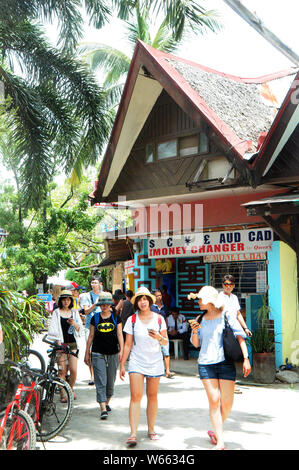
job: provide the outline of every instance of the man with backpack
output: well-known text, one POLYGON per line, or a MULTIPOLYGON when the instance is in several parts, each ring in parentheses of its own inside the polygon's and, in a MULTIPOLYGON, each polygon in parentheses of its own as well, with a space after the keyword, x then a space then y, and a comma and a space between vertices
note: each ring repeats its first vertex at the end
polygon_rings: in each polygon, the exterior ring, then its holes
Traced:
MULTIPOLYGON (((87 343, 90 331, 90 323, 92 318, 96 312, 100 312, 102 310, 98 304, 98 300, 99 296, 103 289, 102 283, 100 278, 96 276, 92 276, 91 285, 92 290, 86 294, 82 300, 81 305, 83 307, 85 318, 85 338, 87 343)), ((90 373, 91 379, 90 377, 89 385, 94 385, 94 381, 92 365, 90 364, 89 369, 90 369, 90 373)))

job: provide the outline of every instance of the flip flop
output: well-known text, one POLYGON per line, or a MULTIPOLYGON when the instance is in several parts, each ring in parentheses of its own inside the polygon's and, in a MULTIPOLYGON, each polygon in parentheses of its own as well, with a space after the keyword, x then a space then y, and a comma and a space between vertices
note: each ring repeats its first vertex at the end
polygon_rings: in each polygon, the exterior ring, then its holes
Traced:
POLYGON ((156 441, 160 439, 159 435, 157 433, 153 432, 154 433, 148 433, 148 436, 150 440, 156 441))
POLYGON ((168 373, 170 374, 166 374, 165 377, 169 379, 173 379, 174 378, 172 374, 168 373))
POLYGON ((133 447, 137 445, 137 438, 132 436, 131 436, 126 440, 126 443, 129 447, 133 447))
POLYGON ((215 433, 212 431, 208 431, 207 433, 209 437, 212 444, 215 445, 217 444, 217 439, 215 433))

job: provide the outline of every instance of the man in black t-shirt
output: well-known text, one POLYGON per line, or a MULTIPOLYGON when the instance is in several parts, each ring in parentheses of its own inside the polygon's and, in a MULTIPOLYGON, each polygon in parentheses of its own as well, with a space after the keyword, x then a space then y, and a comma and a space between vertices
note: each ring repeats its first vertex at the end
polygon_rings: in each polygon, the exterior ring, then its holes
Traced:
POLYGON ((114 391, 114 385, 116 377, 117 368, 122 356, 124 343, 123 344, 122 325, 120 317, 111 310, 112 296, 110 292, 103 292, 99 294, 97 306, 98 304, 102 311, 95 313, 91 320, 89 337, 86 346, 84 362, 89 365, 92 363, 97 394, 97 400, 100 405, 101 411, 101 419, 107 419, 108 413, 111 409, 109 403, 114 391))

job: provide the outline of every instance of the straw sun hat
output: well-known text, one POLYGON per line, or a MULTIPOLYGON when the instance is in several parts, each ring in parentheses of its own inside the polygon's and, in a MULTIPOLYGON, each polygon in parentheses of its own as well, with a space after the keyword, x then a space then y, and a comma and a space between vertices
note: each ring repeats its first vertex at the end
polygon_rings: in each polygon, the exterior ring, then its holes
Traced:
POLYGON ((71 290, 70 290, 64 289, 66 290, 62 290, 59 296, 59 298, 65 298, 70 297, 71 299, 73 295, 71 290))
POLYGON ((150 297, 155 305, 156 301, 156 297, 152 294, 151 293, 145 286, 142 286, 138 288, 136 294, 132 297, 131 302, 133 305, 135 302, 136 298, 144 296, 150 297))
POLYGON ((198 293, 191 293, 187 296, 189 300, 194 299, 201 299, 203 304, 205 305, 209 303, 212 303, 216 308, 220 308, 223 307, 223 302, 220 297, 219 299, 219 294, 217 290, 214 287, 210 286, 203 286, 199 291, 198 293))

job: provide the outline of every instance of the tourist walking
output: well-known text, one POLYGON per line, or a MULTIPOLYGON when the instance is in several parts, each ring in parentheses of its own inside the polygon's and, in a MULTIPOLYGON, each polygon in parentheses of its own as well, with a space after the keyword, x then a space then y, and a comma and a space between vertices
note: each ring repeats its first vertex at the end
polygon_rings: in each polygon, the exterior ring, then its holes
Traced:
POLYGON ((161 345, 167 345, 168 341, 166 324, 164 318, 155 312, 151 312, 151 307, 156 301, 155 297, 146 287, 141 286, 133 297, 132 301, 134 308, 134 314, 128 318, 124 329, 126 336, 124 351, 120 367, 120 378, 124 381, 125 373, 125 364, 130 354, 128 369, 130 382, 130 398, 129 417, 131 433, 126 442, 129 447, 137 445, 137 432, 140 415, 140 405, 143 394, 144 378, 146 381, 147 407, 147 414, 148 436, 151 440, 157 440, 159 437, 155 431, 155 424, 158 408, 158 402, 157 397, 160 377, 164 375, 164 369, 163 358, 161 350, 161 345))
MULTIPOLYGON (((213 427, 213 431, 208 431, 211 442, 215 445, 215 450, 221 450, 225 449, 223 434, 223 424, 229 415, 233 404, 236 371, 234 363, 225 360, 223 345, 223 330, 225 325, 223 304, 216 289, 211 286, 203 286, 197 294, 191 293, 188 295, 188 299, 198 299, 200 310, 204 312, 199 320, 191 322, 192 333, 191 337, 191 341, 194 347, 201 347, 198 359, 198 370, 208 398, 211 423, 213 427)), ((229 315, 228 318, 230 326, 239 342, 244 357, 243 368, 244 377, 247 377, 251 371, 245 339, 246 335, 241 327, 239 323, 233 315, 229 315)))
MULTIPOLYGON (((58 301, 58 308, 53 311, 48 331, 48 336, 58 339, 59 344, 64 344, 69 346, 71 350, 78 350, 77 339, 81 335, 82 329, 82 322, 78 311, 73 308, 73 301, 72 292, 69 290, 63 290, 60 295, 58 301)), ((74 400, 76 396, 73 390, 77 376, 77 366, 78 358, 70 354, 60 353, 58 356, 59 376, 65 380, 66 380, 67 369, 71 373, 68 380, 73 392, 74 400)), ((61 391, 61 402, 66 403, 67 399, 61 391)))
POLYGON ((97 401, 100 406, 102 420, 107 419, 108 414, 111 410, 109 405, 110 400, 114 393, 114 387, 118 365, 122 358, 124 345, 122 331, 122 325, 120 317, 111 310, 112 296, 110 292, 103 292, 99 294, 97 304, 100 306, 101 312, 95 313, 91 320, 89 337, 87 341, 84 361, 88 366, 92 365, 97 397, 97 401))
MULTIPOLYGON (((83 309, 85 317, 84 328, 85 333, 85 337, 86 343, 89 336, 90 328, 90 324, 91 320, 95 313, 101 312, 100 306, 98 304, 98 298, 100 293, 103 289, 102 283, 99 277, 93 275, 91 282, 91 286, 92 290, 84 295, 81 301, 81 306, 83 309)), ((94 385, 94 379, 92 365, 90 364, 89 368, 90 372, 90 376, 89 385, 94 385)))

